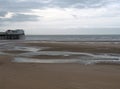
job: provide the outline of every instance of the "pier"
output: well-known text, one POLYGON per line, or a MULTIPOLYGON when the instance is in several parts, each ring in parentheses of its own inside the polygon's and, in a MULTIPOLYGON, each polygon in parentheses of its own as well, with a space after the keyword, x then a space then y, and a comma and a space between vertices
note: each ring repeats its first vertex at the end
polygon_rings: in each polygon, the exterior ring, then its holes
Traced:
POLYGON ((0 40, 5 40, 6 39, 11 40, 16 39, 20 39, 20 35, 12 34, 0 34, 0 40))
POLYGON ((25 35, 23 30, 19 29, 15 30, 8 30, 5 32, 0 32, 0 40, 16 40, 25 38, 25 35))

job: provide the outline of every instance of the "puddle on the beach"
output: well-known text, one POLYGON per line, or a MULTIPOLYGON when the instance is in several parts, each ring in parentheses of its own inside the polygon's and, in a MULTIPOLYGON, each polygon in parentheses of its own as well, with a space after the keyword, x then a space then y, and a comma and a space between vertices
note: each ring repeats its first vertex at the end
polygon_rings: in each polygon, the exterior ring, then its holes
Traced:
MULTIPOLYGON (((66 58, 70 58, 70 59, 74 57, 74 58, 83 57, 88 57, 86 56, 90 57, 88 56, 92 57, 94 55, 92 54, 86 53, 72 52, 67 52, 53 51, 41 51, 37 52, 29 52, 16 55, 19 57, 30 57, 28 58, 33 57, 33 58, 36 57, 34 58, 39 57, 43 57, 44 55, 44 59, 46 55, 46 57, 56 58, 56 56, 59 60, 60 58, 58 57, 66 58)), ((51 58, 47 58, 49 59, 51 58)))
POLYGON ((18 55, 20 56, 29 57, 42 55, 46 55, 57 56, 61 55, 62 56, 68 56, 73 55, 86 56, 95 56, 92 54, 87 53, 73 52, 68 52, 54 51, 41 51, 37 52, 29 52, 21 54, 18 55))
POLYGON ((13 56, 18 56, 20 53, 21 55, 23 54, 24 55, 24 53, 32 55, 31 54, 34 54, 36 52, 40 51, 41 50, 45 49, 46 47, 39 47, 38 49, 37 47, 14 46, 12 45, 12 46, 7 46, 5 45, 4 47, 0 48, 0 51, 2 54, 6 54, 6 55, 13 55, 13 56), (17 52, 15 53, 15 52, 17 52), (16 54, 17 53, 17 54, 16 54))
POLYGON ((4 55, 6 53, 0 52, 0 55, 4 55))
POLYGON ((82 57, 75 59, 76 58, 72 59, 42 59, 28 58, 21 57, 17 57, 11 62, 25 63, 76 63, 88 65, 89 64, 104 63, 111 63, 120 64, 120 57, 115 57, 111 56, 113 57, 108 56, 110 57, 106 56, 100 56, 102 57, 98 56, 99 57, 95 56, 97 57, 83 56, 85 57, 82 57))
POLYGON ((31 52, 24 53, 20 54, 17 55, 13 61, 13 62, 24 63, 74 63, 85 64, 85 65, 89 64, 104 63, 113 63, 120 64, 120 55, 118 54, 103 54, 105 53, 101 54, 95 54, 89 53, 75 52, 55 51, 38 51, 36 48, 33 52, 33 49, 31 49, 31 52), (36 58, 32 58, 33 56, 36 57, 34 56, 46 56, 44 55, 49 56, 54 56, 52 57, 57 56, 66 56, 66 59, 62 58, 64 59, 59 58, 59 57, 56 59, 49 59, 51 58, 47 59, 40 59, 38 58, 37 60, 37 57, 36 58), (75 57, 76 58, 67 58, 67 56, 70 57, 71 55, 75 57), (77 58, 76 56, 77 54, 77 58))
POLYGON ((43 49, 43 48, 38 47, 40 48, 30 47, 23 47, 17 46, 13 49, 15 50, 19 50, 26 51, 36 52, 43 49))
POLYGON ((12 62, 26 63, 74 63, 78 60, 74 60, 64 59, 52 59, 48 60, 44 59, 39 59, 25 58, 15 58, 12 62))
POLYGON ((91 58, 102 59, 106 58, 107 59, 120 59, 120 55, 116 54, 117 55, 113 54, 115 55, 107 54, 93 54, 89 53, 75 52, 68 52, 54 51, 40 51, 38 52, 30 52, 19 54, 18 56, 26 57, 39 56, 43 55, 52 56, 77 56, 77 58, 85 58, 83 57, 87 58, 91 58))

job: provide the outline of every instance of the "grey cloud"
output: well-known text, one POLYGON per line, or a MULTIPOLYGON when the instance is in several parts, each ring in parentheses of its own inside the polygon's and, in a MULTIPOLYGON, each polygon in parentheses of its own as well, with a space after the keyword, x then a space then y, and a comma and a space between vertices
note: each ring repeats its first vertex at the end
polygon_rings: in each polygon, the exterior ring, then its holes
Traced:
POLYGON ((70 6, 77 8, 87 8, 85 7, 91 8, 100 7, 106 4, 108 2, 105 2, 109 0, 104 1, 106 0, 54 0, 50 3, 54 6, 57 6, 65 8, 68 7, 72 7, 70 6))
POLYGON ((0 9, 2 9, 4 11, 18 12, 22 12, 29 11, 32 9, 39 9, 47 7, 56 7, 67 8, 71 7, 78 8, 87 8, 85 7, 90 8, 94 8, 103 6, 111 2, 116 2, 120 1, 120 0, 0 0, 0 9))
POLYGON ((9 18, 0 18, 0 22, 3 22, 1 23, 8 21, 33 21, 38 20, 38 16, 34 15, 27 15, 21 14, 19 13, 29 12, 32 10, 30 9, 35 9, 42 8, 44 4, 40 3, 39 0, 37 1, 28 1, 24 0, 26 1, 14 0, 0 0, 0 17, 5 17, 5 16, 8 12, 12 12, 13 13, 17 15, 15 15, 11 18, 7 19, 9 18))
POLYGON ((44 4, 41 3, 36 1, 27 1, 21 2, 18 0, 19 1, 15 0, 17 1, 13 0, 0 0, 0 8, 5 11, 19 12, 23 12, 27 11, 31 9, 36 9, 44 7, 44 4))
POLYGON ((17 14, 15 15, 11 18, 8 18, 0 19, 0 21, 15 22, 19 22, 30 21, 34 21, 38 20, 38 16, 34 15, 29 15, 21 14, 17 14))
MULTIPOLYGON (((0 0, 0 9, 4 10, 4 11, 19 12, 23 12, 28 11, 32 9, 40 9, 46 7, 57 7, 66 8, 70 7, 79 8, 84 8, 88 7, 89 8, 93 8, 100 7, 112 1, 110 0, 21 0, 23 1, 19 0, 0 0)), ((119 0, 115 0, 113 1, 117 1, 119 0)))
POLYGON ((19 13, 30 12, 32 8, 33 9, 41 9, 51 7, 70 8, 68 7, 75 8, 80 8, 78 9, 87 8, 96 8, 101 7, 109 3, 114 2, 118 2, 119 4, 120 0, 0 0, 0 16, 5 16, 5 14, 9 12, 14 12, 12 13, 19 14, 15 16, 14 15, 12 19, 0 19, 1 22, 1 20, 4 21, 30 21, 37 20, 38 16, 33 15, 29 16, 31 15, 25 15, 19 13))
POLYGON ((7 13, 8 12, 2 11, 0 11, 0 17, 4 17, 7 13))

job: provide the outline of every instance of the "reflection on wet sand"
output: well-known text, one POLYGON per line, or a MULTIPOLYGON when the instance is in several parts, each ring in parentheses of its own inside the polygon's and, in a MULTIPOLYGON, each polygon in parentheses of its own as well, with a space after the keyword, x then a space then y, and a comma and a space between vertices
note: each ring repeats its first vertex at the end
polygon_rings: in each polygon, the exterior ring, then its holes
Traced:
POLYGON ((4 47, 1 49, 2 51, 0 52, 7 55, 11 55, 15 57, 14 62, 25 62, 23 61, 30 63, 28 62, 39 63, 74 63, 87 64, 104 63, 115 63, 119 64, 120 62, 120 56, 114 48, 118 48, 119 50, 119 43, 116 44, 112 43, 106 43, 104 42, 96 43, 97 45, 96 44, 95 46, 95 42, 76 42, 71 44, 68 42, 48 42, 44 41, 40 42, 32 42, 32 43, 28 41, 28 42, 21 42, 17 44, 13 42, 12 44, 12 41, 10 47, 6 42, 6 46, 4 43, 4 47), (109 49, 113 50, 113 53, 109 52, 109 49), (3 49, 5 47, 7 47, 8 45, 8 49, 7 50, 3 49), (57 50, 60 49, 64 49, 64 51, 62 50, 57 50), (110 44, 109 45, 109 46, 106 45, 110 44), (39 61, 34 61, 37 60, 39 61), (83 50, 84 48, 84 52, 83 50))

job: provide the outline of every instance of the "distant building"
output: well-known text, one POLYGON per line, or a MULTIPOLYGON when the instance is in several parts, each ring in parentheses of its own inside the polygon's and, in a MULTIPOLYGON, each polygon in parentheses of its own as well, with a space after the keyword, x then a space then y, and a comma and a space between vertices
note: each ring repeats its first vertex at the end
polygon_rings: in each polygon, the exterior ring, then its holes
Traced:
POLYGON ((17 30, 8 30, 5 32, 0 32, 0 40, 11 40, 24 39, 25 37, 25 35, 24 30, 20 29, 15 29, 17 30))

